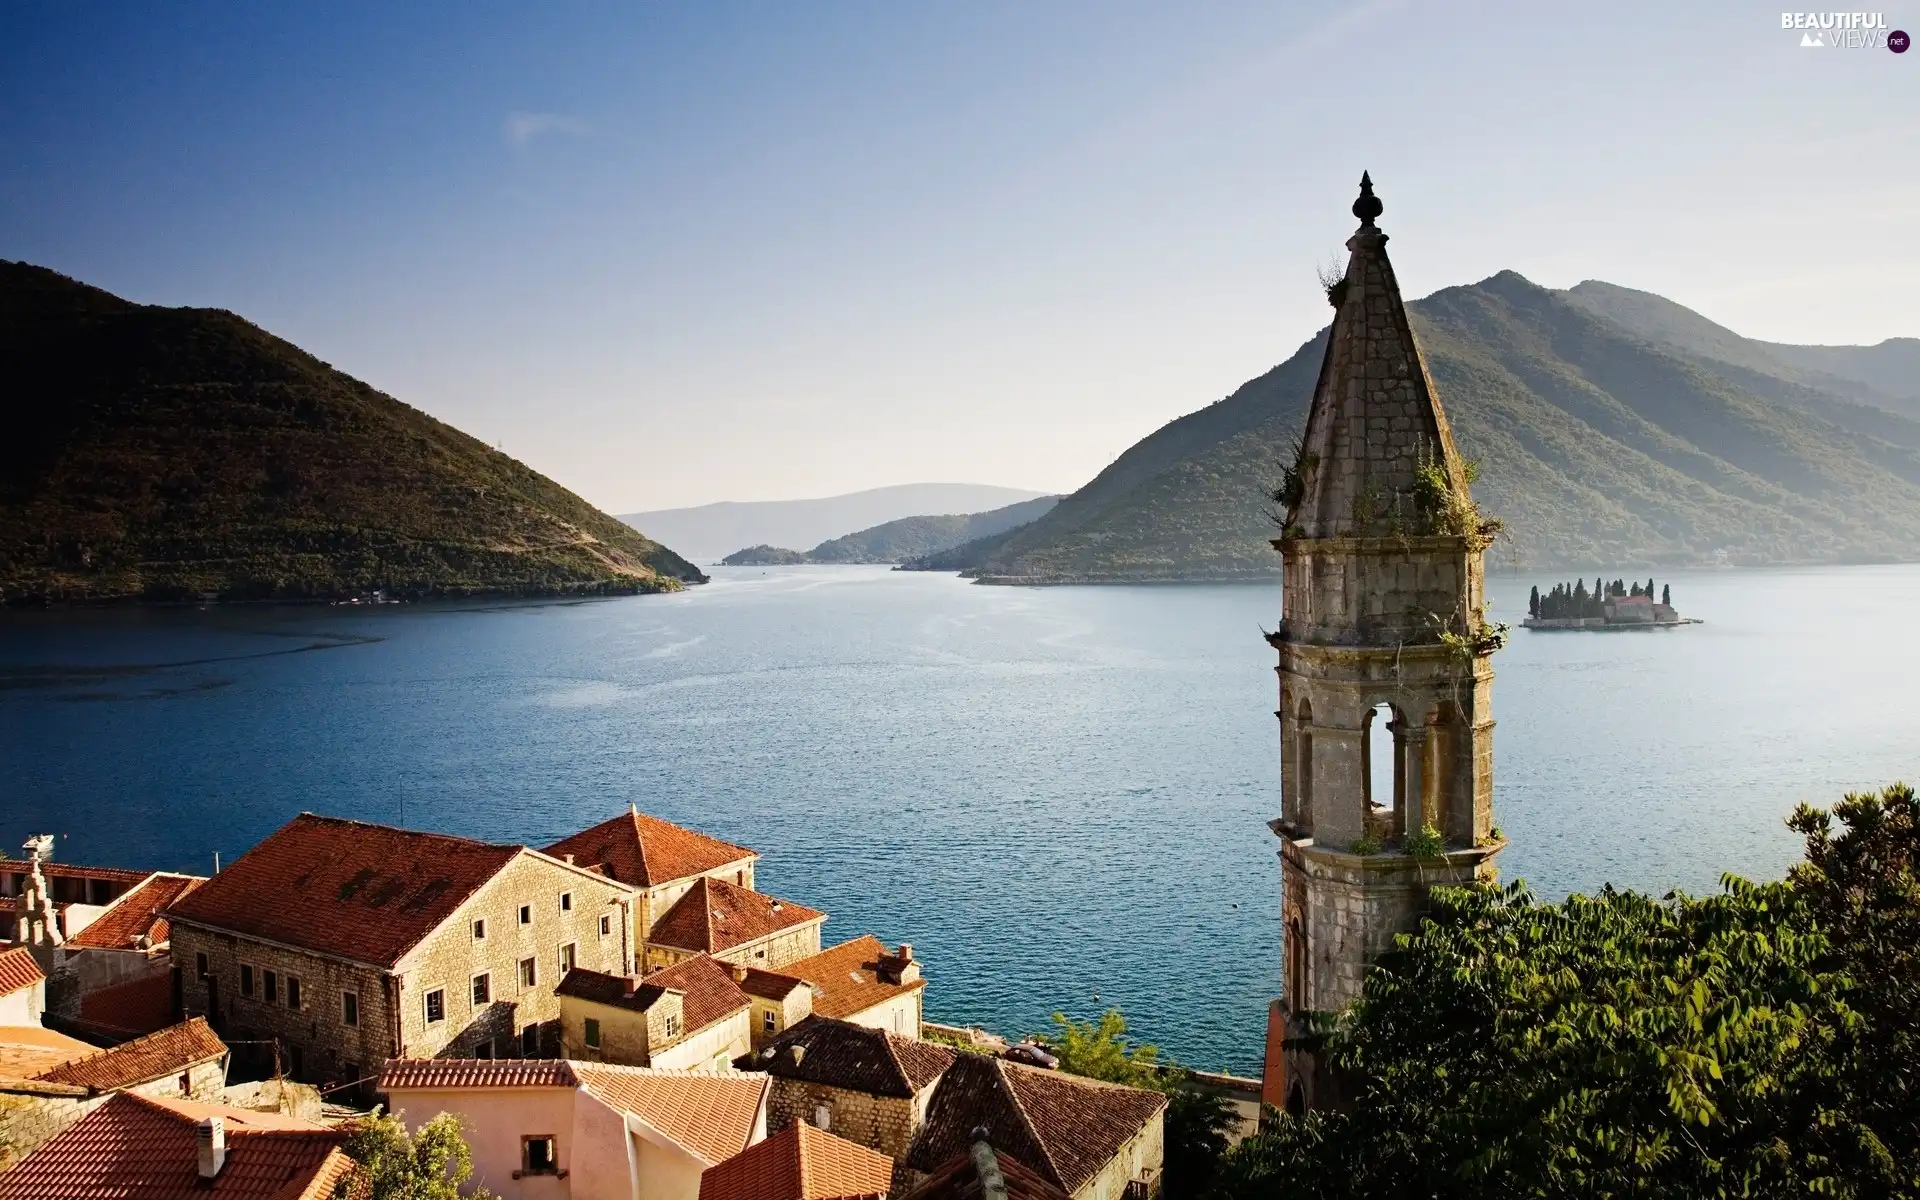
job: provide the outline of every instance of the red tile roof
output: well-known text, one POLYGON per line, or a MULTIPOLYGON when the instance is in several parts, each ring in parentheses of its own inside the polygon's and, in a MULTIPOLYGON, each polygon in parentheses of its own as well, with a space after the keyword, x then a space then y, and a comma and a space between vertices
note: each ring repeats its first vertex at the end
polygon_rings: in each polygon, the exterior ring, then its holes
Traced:
POLYGON ((892 1158, 799 1121, 702 1173, 698 1200, 883 1200, 891 1185, 893 1162, 892 1158))
POLYGON ((687 1036, 751 1006, 749 998, 734 981, 732 968, 702 953, 638 980, 578 968, 569 971, 556 988, 556 994, 640 1012, 648 1011, 669 989, 682 995, 682 1020, 687 1036))
POLYGON ((565 1060, 463 1059, 388 1059, 379 1078, 379 1090, 465 1090, 472 1089, 574 1087, 578 1083, 565 1060))
POLYGON ((0 952, 0 997, 30 987, 46 978, 44 973, 28 948, 21 946, 0 952))
POLYGON ((205 881, 197 877, 172 874, 157 874, 121 896, 82 931, 66 941, 69 947, 125 950, 142 949, 166 944, 170 935, 169 924, 160 913, 205 881), (136 938, 148 938, 146 946, 137 945, 136 938))
POLYGON ((762 1074, 733 1071, 677 1071, 577 1062, 570 1064, 583 1086, 601 1101, 618 1110, 635 1114, 712 1166, 742 1151, 763 1127, 762 1118, 772 1079, 762 1074))
MULTIPOLYGON (((898 1200, 981 1200, 985 1195, 972 1151, 952 1159, 898 1200)), ((1011 1156, 994 1151, 994 1163, 1001 1174, 1007 1200, 1070 1200, 1067 1193, 1040 1176, 1011 1156)))
MULTIPOLYGON (((98 879, 130 885, 146 879, 150 871, 53 862, 43 860, 40 864, 43 876, 50 880, 57 878, 98 879)), ((0 872, 31 873, 31 861, 0 856, 0 872)))
POLYGON ((912 1097, 941 1077, 957 1059, 954 1051, 884 1031, 815 1015, 800 1022, 748 1059, 757 1068, 779 1077, 896 1098, 912 1097))
POLYGON ((709 1164, 719 1163, 742 1150, 757 1130, 771 1080, 766 1075, 733 1071, 677 1071, 560 1060, 390 1060, 381 1075, 380 1090, 388 1092, 583 1087, 612 1108, 635 1114, 709 1164))
POLYGON ((167 915, 173 919, 276 942, 328 956, 390 968, 524 849, 302 813, 174 905, 167 915))
POLYGON ((121 1091, 0 1176, 0 1200, 290 1200, 315 1200, 332 1195, 335 1185, 355 1169, 340 1148, 348 1134, 284 1117, 207 1105, 159 1101, 121 1091), (226 1123, 227 1155, 220 1174, 208 1185, 198 1177, 196 1127, 203 1116, 220 1115, 226 1123))
POLYGON ((547 847, 545 853, 562 858, 571 853, 577 865, 607 873, 609 867, 614 878, 631 886, 652 887, 758 857, 756 852, 632 810, 547 847))
POLYGON ((783 972, 749 967, 743 969, 744 977, 738 979, 739 988, 751 996, 774 1001, 784 1001, 794 990, 808 986, 805 980, 783 972))
POLYGON ((172 981, 169 972, 159 971, 124 982, 82 993, 78 1021, 90 1034, 96 1030, 109 1041, 139 1036, 162 1029, 176 1021, 172 981))
POLYGON ((652 927, 647 942, 682 950, 719 953, 812 922, 825 920, 825 913, 709 877, 701 877, 652 927))
POLYGON ((224 1056, 228 1049, 203 1018, 196 1017, 104 1051, 63 1064, 38 1076, 43 1081, 83 1086, 100 1091, 129 1087, 186 1070, 191 1066, 224 1056))
POLYGON ((901 961, 874 935, 863 935, 810 957, 782 965, 780 972, 800 978, 813 986, 812 1012, 825 1017, 849 1019, 881 1003, 925 987, 925 980, 917 977, 904 982, 900 973, 901 961))
POLYGON ((963 1054, 942 1077, 929 1103, 925 1119, 903 1161, 913 1169, 930 1173, 970 1150, 976 1129, 986 1128, 991 1144, 1010 1153, 1052 1183, 1071 1193, 1081 1187, 1163 1111, 1168 1100, 1161 1093, 1112 1085, 974 1054, 963 1054))

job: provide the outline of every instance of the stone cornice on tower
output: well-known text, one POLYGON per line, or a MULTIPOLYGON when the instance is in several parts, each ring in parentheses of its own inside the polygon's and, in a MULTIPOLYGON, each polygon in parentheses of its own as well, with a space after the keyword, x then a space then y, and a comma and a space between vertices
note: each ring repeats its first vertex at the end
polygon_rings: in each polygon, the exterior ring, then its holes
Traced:
POLYGON ((1389 237, 1373 223, 1383 207, 1372 191, 1370 178, 1363 175, 1361 195, 1353 209, 1363 222, 1346 243, 1351 255, 1343 278, 1329 290, 1336 312, 1302 441, 1299 496, 1288 512, 1287 536, 1314 539, 1432 531, 1432 513, 1423 508, 1416 484, 1422 464, 1439 465, 1456 494, 1467 495, 1467 474, 1410 323, 1385 246, 1389 237))

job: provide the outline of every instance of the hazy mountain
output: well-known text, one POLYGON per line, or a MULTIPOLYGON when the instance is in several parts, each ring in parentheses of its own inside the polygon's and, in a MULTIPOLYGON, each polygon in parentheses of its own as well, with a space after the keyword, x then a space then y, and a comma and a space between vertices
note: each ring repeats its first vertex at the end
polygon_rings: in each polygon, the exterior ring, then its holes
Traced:
MULTIPOLYGON (((1862 401, 1860 380, 1817 386, 1807 369, 1727 344, 1718 357, 1665 344, 1507 271, 1475 285, 1445 289, 1408 307, 1462 451, 1481 465, 1475 493, 1484 509, 1509 523, 1494 562, 1604 569, 1726 561, 1745 564, 1920 559, 1920 423, 1862 401)), ((1278 569, 1268 502, 1311 398, 1327 335, 1324 329, 1289 359, 1217 403, 1170 423, 1143 440, 1044 517, 956 563, 983 577, 1041 581, 1236 578, 1270 575, 1278 569)), ((1673 304, 1667 326, 1703 319, 1673 304)), ((1694 345, 1706 344, 1711 331, 1692 324, 1694 345)))
POLYGON ((695 507, 626 514, 619 518, 678 548, 697 561, 711 561, 741 546, 765 545, 776 547, 814 546, 852 530, 863 530, 888 522, 927 513, 975 513, 1042 496, 1041 492, 969 483, 919 483, 893 486, 815 499, 756 502, 723 502, 695 507))
POLYGON ((1920 418, 1920 338, 1895 338, 1870 346, 1825 346, 1773 343, 1746 338, 1678 304, 1657 295, 1591 279, 1557 294, 1650 340, 1687 353, 1770 374, 1875 405, 1912 418, 1920 418))
POLYGON ((799 563, 834 564, 876 564, 899 563, 933 554, 982 538, 1003 534, 1037 519, 1055 506, 1059 497, 1045 496, 981 513, 913 516, 885 523, 821 543, 809 551, 802 552, 761 544, 731 554, 721 561, 723 565, 783 565, 799 563))
POLYGON ((6 435, 0 438, 0 596, 10 601, 36 598, 327 597, 380 589, 412 595, 658 590, 705 578, 691 564, 504 454, 328 366, 227 311, 141 306, 28 264, 0 262, 0 367, 6 435))

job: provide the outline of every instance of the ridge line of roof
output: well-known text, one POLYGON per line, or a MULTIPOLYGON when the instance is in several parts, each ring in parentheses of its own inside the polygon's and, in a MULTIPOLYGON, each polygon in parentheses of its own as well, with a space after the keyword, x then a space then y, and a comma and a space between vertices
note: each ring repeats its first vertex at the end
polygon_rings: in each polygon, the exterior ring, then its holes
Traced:
POLYGON ((1012 1085, 1006 1070, 1008 1064, 996 1057, 988 1060, 998 1085, 1004 1091, 1029 1138, 1039 1151, 1045 1168, 1053 1177, 1052 1181, 1064 1190, 1068 1190, 1066 1180, 1046 1141, 1041 1135, 1028 1114, 1016 1088, 1012 1085))

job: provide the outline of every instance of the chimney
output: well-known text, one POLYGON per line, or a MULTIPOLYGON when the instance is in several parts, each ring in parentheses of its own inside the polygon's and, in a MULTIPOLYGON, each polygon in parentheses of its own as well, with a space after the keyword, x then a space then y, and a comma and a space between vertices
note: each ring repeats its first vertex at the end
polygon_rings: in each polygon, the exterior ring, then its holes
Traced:
POLYGON ((733 978, 736 983, 744 983, 747 977, 747 969, 742 966, 736 965, 732 967, 732 974, 733 978))
POLYGON ((788 1055, 793 1065, 797 1067, 802 1064, 805 1054, 805 1046, 796 1042, 788 1046, 788 1055))
POLYGON ((913 946, 909 943, 900 943, 898 949, 896 957, 903 963, 908 963, 913 961, 913 946))
POLYGON ((199 1179, 210 1181, 218 1177, 225 1164, 227 1153, 225 1122, 223 1117, 216 1115, 201 1120, 196 1127, 197 1165, 199 1179))
POLYGON ((567 865, 574 865, 575 857, 574 853, 567 853, 562 856, 567 865))

